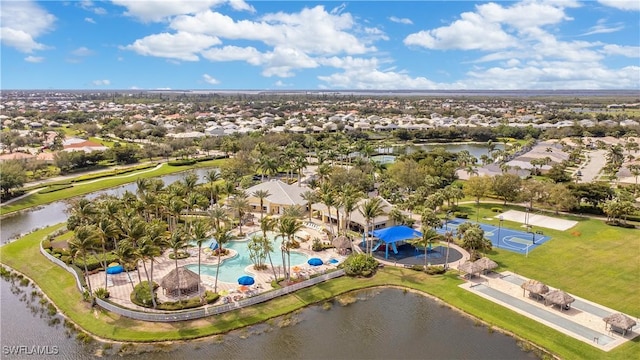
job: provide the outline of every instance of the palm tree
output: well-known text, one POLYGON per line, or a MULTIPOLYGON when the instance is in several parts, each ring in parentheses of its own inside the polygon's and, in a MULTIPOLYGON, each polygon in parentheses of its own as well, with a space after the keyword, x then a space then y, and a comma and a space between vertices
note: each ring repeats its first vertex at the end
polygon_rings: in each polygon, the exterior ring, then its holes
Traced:
POLYGON ((351 184, 347 184, 342 186, 340 193, 340 202, 342 206, 344 213, 344 219, 343 234, 346 234, 350 224, 351 218, 351 213, 356 210, 357 204, 361 197, 361 193, 351 184))
POLYGON ((217 188, 215 182, 219 181, 221 178, 220 172, 216 169, 211 169, 213 170, 210 170, 205 174, 204 179, 209 183, 210 191, 210 205, 211 207, 214 203, 215 205, 214 199, 216 196, 216 190, 217 188))
POLYGON ((320 187, 319 196, 323 204, 327 207, 328 215, 328 220, 330 228, 331 234, 334 235, 333 226, 331 215, 331 207, 336 206, 337 202, 332 188, 327 182, 323 182, 320 187))
POLYGON ((218 293, 217 292, 217 286, 219 274, 219 270, 221 261, 221 257, 223 249, 223 245, 227 244, 233 237, 228 226, 221 227, 223 228, 216 229, 215 234, 215 239, 218 244, 218 260, 215 279, 214 286, 214 292, 218 293))
POLYGON ((229 200, 229 205, 233 210, 238 219, 239 233, 240 237, 244 235, 242 231, 242 224, 244 217, 246 213, 249 208, 249 203, 247 199, 247 196, 245 192, 241 192, 229 200))
POLYGON ((425 270, 428 265, 428 251, 431 247, 432 242, 438 238, 438 233, 432 228, 428 228, 423 225, 422 232, 422 237, 416 239, 408 242, 415 246, 423 247, 425 254, 425 270))
MULTIPOLYGON (((365 201, 360 205, 359 212, 365 219, 366 224, 363 236, 363 241, 365 241, 366 237, 369 232, 369 228, 373 229, 373 223, 374 219, 384 213, 382 201, 380 197, 374 197, 376 198, 371 198, 365 201)), ((366 251, 371 257, 372 253, 372 243, 366 242, 366 251)))
POLYGON ((69 243, 70 249, 74 257, 81 256, 84 264, 84 272, 89 292, 93 297, 93 292, 89 276, 87 264, 87 254, 95 249, 97 239, 95 226, 91 225, 83 225, 75 228, 73 237, 69 243))
POLYGON ((176 271, 178 296, 178 300, 181 301, 181 290, 179 285, 180 281, 179 279, 178 264, 179 251, 187 246, 187 242, 184 229, 181 227, 176 230, 172 231, 169 236, 167 243, 168 247, 172 250, 174 257, 175 267, 176 271))
POLYGON ((307 164, 308 166, 308 161, 305 153, 300 153, 295 157, 293 159, 293 168, 297 171, 298 179, 297 183, 299 188, 301 185, 302 169, 306 168, 307 164))
POLYGON ((260 226, 262 233, 262 237, 264 242, 263 246, 268 256, 269 261, 274 275, 274 280, 277 280, 277 277, 273 263, 271 255, 271 251, 273 251, 273 247, 271 243, 271 239, 267 235, 268 232, 274 230, 277 224, 277 220, 268 216, 260 220, 260 226))
POLYGON ((303 225, 298 219, 290 217, 281 217, 279 223, 279 231, 283 237, 283 249, 287 255, 287 268, 286 277, 288 281, 290 278, 290 270, 291 266, 290 261, 290 250, 293 243, 295 234, 302 229, 303 225))
POLYGON ((225 224, 228 220, 228 215, 224 208, 223 208, 218 204, 216 204, 213 208, 209 210, 208 214, 210 218, 213 222, 213 228, 216 230, 220 228, 223 221, 225 224))
POLYGON ((69 213, 69 217, 67 221, 67 228, 70 230, 74 230, 76 226, 88 225, 92 216, 97 212, 93 202, 84 197, 71 201, 67 211, 69 213))
POLYGON ((205 220, 200 220, 195 222, 192 229, 192 233, 196 243, 198 247, 198 276, 199 280, 198 285, 198 291, 200 294, 201 272, 201 259, 202 247, 203 243, 207 240, 208 233, 210 229, 209 225, 205 220))
POLYGON ((96 225, 96 238, 98 239, 101 246, 102 254, 102 258, 101 262, 103 267, 105 271, 105 289, 107 288, 108 276, 107 271, 107 252, 106 248, 108 242, 117 238, 120 233, 120 229, 115 224, 115 223, 105 217, 101 217, 96 225))
POLYGON ((264 201, 267 197, 271 196, 270 192, 267 190, 257 190, 251 195, 259 199, 260 209, 260 219, 262 220, 264 212, 264 201))
POLYGON ((117 247, 113 250, 114 254, 125 269, 125 271, 132 287, 132 290, 135 290, 134 284, 130 274, 127 269, 130 265, 135 255, 134 250, 128 240, 122 240, 117 243, 117 247))
POLYGON ((301 194, 301 198, 307 202, 308 214, 308 220, 311 221, 312 211, 312 205, 316 202, 318 201, 318 196, 316 192, 311 190, 307 190, 301 194))
POLYGON ((162 251, 162 248, 166 242, 167 231, 166 230, 166 224, 158 220, 153 220, 151 223, 147 224, 146 231, 146 235, 141 240, 136 251, 137 256, 142 260, 143 266, 147 279, 152 302, 154 308, 157 306, 155 296, 155 292, 153 278, 154 261, 157 256, 161 255, 162 251), (150 271, 147 270, 146 261, 150 261, 150 271))

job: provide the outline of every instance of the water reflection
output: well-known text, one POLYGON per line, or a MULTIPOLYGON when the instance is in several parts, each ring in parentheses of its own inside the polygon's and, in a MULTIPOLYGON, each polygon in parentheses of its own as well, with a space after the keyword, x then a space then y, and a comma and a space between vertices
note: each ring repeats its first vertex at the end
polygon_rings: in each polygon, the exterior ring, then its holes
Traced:
MULTIPOLYGON (((83 344, 60 323, 48 325, 47 311, 24 306, 20 300, 29 290, 14 293, 4 280, 2 287, 2 344, 9 346, 22 345, 55 346, 59 351, 60 358, 91 359, 97 354, 106 359, 172 360, 179 359, 355 359, 415 359, 419 358, 446 359, 536 359, 532 353, 523 352, 514 339, 496 332, 492 332, 443 305, 421 295, 395 289, 369 290, 346 295, 352 299, 337 299, 324 304, 312 306, 297 312, 223 335, 172 344, 103 344, 96 342, 83 344)), ((31 301, 31 305, 38 309, 38 301, 31 301)), ((7 359, 34 358, 11 356, 7 359)))

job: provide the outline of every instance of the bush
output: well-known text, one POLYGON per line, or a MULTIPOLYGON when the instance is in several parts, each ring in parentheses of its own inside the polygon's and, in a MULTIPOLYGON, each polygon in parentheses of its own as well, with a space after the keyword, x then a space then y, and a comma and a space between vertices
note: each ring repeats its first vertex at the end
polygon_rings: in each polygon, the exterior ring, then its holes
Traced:
POLYGON ((498 207, 492 207, 491 210, 493 212, 499 213, 503 211, 503 209, 498 207))
POLYGON ((415 271, 419 271, 421 272, 425 270, 425 267, 423 265, 419 265, 415 264, 411 266, 410 269, 415 271))
POLYGON ((346 275, 351 276, 363 276, 367 277, 373 275, 378 266, 378 262, 371 256, 364 254, 351 254, 341 265, 345 271, 346 275))
MULTIPOLYGON (((152 307, 153 305, 148 281, 143 281, 134 287, 134 291, 130 294, 130 299, 134 304, 145 307, 152 307)), ((157 289, 159 285, 153 281, 154 296, 157 303, 157 295, 154 290, 157 289)))
POLYGON ((73 187, 74 186, 70 184, 65 184, 67 185, 52 185, 47 187, 43 189, 38 192, 40 194, 44 194, 58 191, 69 188, 73 187))
POLYGON ((170 161, 168 163, 169 166, 187 166, 195 164, 197 160, 195 159, 182 159, 178 160, 170 161))
POLYGON ((192 297, 181 301, 169 302, 165 302, 157 305, 157 309, 169 311, 186 309, 198 307, 203 305, 203 303, 210 304, 218 300, 219 294, 215 293, 210 290, 205 291, 205 295, 204 299, 199 296, 192 297))
POLYGON ((444 274, 446 271, 447 270, 443 267, 445 266, 428 266, 426 270, 426 273, 430 275, 444 274))
POLYGON ((46 240, 42 241, 42 248, 46 250, 48 249, 52 249, 52 245, 50 240, 46 240))
POLYGON ((94 291, 95 296, 101 299, 108 299, 110 294, 108 290, 104 288, 99 288, 94 291))
MULTIPOLYGON (((87 261, 87 271, 93 271, 97 269, 101 269, 102 267, 101 263, 102 258, 102 254, 99 254, 97 257, 92 255, 86 257, 87 261)), ((111 253, 107 253, 107 264, 118 261, 118 257, 111 253)), ((74 264, 80 268, 84 270, 84 262, 82 258, 83 257, 79 257, 74 260, 74 264)), ((54 252, 55 254, 55 249, 54 252)))
POLYGON ((614 220, 612 221, 607 221, 606 224, 611 226, 615 226, 625 228, 635 228, 635 225, 633 224, 625 223, 618 220, 614 220))
POLYGON ((313 239, 312 247, 311 247, 313 251, 321 251, 325 248, 324 247, 320 239, 316 237, 316 238, 313 239))
POLYGON ((460 212, 454 212, 454 217, 464 219, 468 219, 468 214, 460 212))
POLYGON ((72 260, 72 258, 70 256, 66 255, 62 255, 60 258, 60 260, 64 262, 64 263, 68 265, 71 264, 72 260))
MULTIPOLYGON (((178 260, 184 259, 190 257, 190 255, 188 252, 184 251, 179 251, 178 250, 177 255, 178 260)), ((174 253, 170 253, 169 256, 170 259, 174 260, 175 258, 174 253)))

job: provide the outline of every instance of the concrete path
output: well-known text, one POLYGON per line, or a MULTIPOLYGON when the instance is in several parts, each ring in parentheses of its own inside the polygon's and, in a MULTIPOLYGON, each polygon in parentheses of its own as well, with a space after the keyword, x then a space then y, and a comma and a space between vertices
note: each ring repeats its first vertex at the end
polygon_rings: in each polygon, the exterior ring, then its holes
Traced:
POLYGON ((582 183, 588 183, 598 179, 599 174, 602 169, 606 163, 606 150, 593 150, 586 153, 589 159, 585 165, 579 169, 582 174, 582 176, 579 181, 582 183))

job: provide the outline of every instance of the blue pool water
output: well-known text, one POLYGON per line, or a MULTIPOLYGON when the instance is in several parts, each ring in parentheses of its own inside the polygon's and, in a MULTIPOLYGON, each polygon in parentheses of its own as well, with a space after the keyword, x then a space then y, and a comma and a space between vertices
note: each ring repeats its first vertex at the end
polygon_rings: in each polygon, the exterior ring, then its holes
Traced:
MULTIPOLYGON (((248 243, 248 239, 254 234, 248 234, 244 240, 232 241, 225 245, 225 248, 236 250, 237 255, 232 258, 224 260, 220 265, 218 281, 231 283, 237 283, 238 278, 245 275, 253 275, 245 271, 246 267, 253 264, 249 256, 248 243)), ((269 238, 272 240, 274 251, 271 252, 271 257, 274 266, 282 266, 282 258, 280 250, 281 239, 273 233, 268 233, 269 238)), ((290 255, 291 266, 306 264, 307 256, 304 254, 292 251, 290 255)), ((217 265, 213 265, 205 264, 207 260, 203 256, 201 267, 201 274, 215 277, 217 265)), ((184 266, 195 273, 199 272, 197 263, 184 266)), ((202 248, 208 248, 212 241, 208 241, 203 244, 202 248)), ((268 257, 265 263, 269 264, 268 257)))

